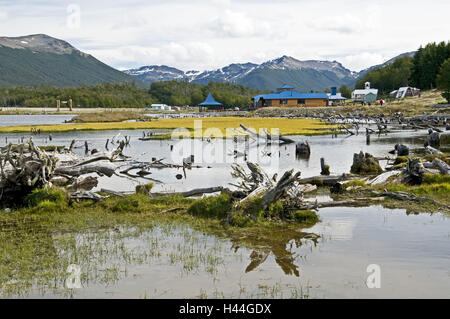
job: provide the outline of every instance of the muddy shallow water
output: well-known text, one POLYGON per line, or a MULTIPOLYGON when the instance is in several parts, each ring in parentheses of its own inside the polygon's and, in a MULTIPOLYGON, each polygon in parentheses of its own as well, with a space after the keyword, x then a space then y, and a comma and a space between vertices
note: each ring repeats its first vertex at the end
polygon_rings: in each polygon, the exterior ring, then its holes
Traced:
MULTIPOLYGON (((303 178, 320 174, 320 158, 323 157, 330 166, 331 174, 349 173, 353 158, 353 154, 362 151, 380 157, 391 156, 388 152, 393 149, 395 144, 402 143, 410 147, 412 151, 422 152, 426 131, 401 131, 393 132, 387 135, 372 135, 369 145, 366 141, 365 134, 350 136, 341 135, 336 138, 329 136, 290 136, 295 140, 307 140, 311 147, 311 154, 309 158, 296 158, 294 145, 281 145, 273 144, 269 146, 251 141, 247 150, 243 141, 236 144, 230 140, 214 139, 210 142, 198 139, 141 141, 137 139, 143 135, 141 130, 123 130, 119 131, 87 131, 52 133, 53 140, 49 141, 48 135, 44 133, 32 137, 38 145, 69 145, 74 137, 77 141, 75 152, 84 155, 84 141, 88 140, 90 149, 96 148, 102 152, 105 148, 106 139, 110 140, 120 132, 119 139, 126 135, 131 137, 131 145, 125 148, 124 153, 136 160, 146 162, 151 162, 153 158, 162 159, 166 163, 182 164, 182 158, 195 154, 195 164, 202 167, 186 171, 186 178, 176 179, 176 174, 183 174, 182 169, 151 169, 149 177, 163 183, 155 183, 154 191, 182 191, 200 187, 227 186, 234 181, 230 174, 231 163, 244 163, 244 156, 236 157, 233 153, 235 149, 248 154, 248 160, 258 162, 269 174, 280 173, 290 169, 300 170, 303 178)), ((145 179, 133 180, 122 177, 115 176, 100 178, 98 188, 106 188, 118 191, 132 191, 137 184, 151 182, 145 179)), ((0 134, 0 145, 5 145, 7 136, 9 142, 17 142, 22 136, 26 137, 30 134, 18 133, 0 134)), ((449 146, 447 142, 441 146, 441 150, 447 150, 449 146)), ((386 165, 386 161, 379 161, 382 167, 386 165)), ((110 150, 118 146, 109 144, 110 150)))
MULTIPOLYGON (((405 297, 450 298, 450 219, 440 214, 428 215, 406 215, 403 210, 391 210, 374 206, 363 208, 332 208, 320 210, 321 222, 311 228, 288 234, 281 241, 261 242, 256 238, 250 241, 252 248, 238 240, 221 239, 196 231, 185 225, 178 225, 171 228, 159 227, 114 241, 108 236, 96 244, 91 234, 80 234, 76 236, 78 245, 101 246, 103 252, 112 252, 120 246, 132 256, 117 254, 92 254, 87 264, 80 265, 82 273, 89 272, 97 274, 97 280, 81 280, 82 288, 75 289, 69 294, 61 287, 64 283, 56 284, 56 290, 42 290, 22 297, 129 298, 220 298, 224 297, 249 298, 393 298, 405 297), (374 264, 380 267, 380 288, 367 288, 366 281, 369 275, 367 267, 374 264)), ((56 238, 55 245, 60 257, 71 255, 69 251, 59 250, 56 238)))
MULTIPOLYGON (((95 233, 65 234, 74 238, 79 247, 88 246, 93 252, 86 263, 80 265, 83 275, 82 288, 74 290, 68 294, 63 282, 57 283, 55 290, 37 286, 35 291, 22 297, 181 298, 189 297, 294 298, 304 297, 383 298, 415 297, 432 298, 450 298, 450 220, 447 215, 433 214, 408 215, 401 209, 393 210, 374 206, 358 208, 324 208, 319 211, 321 222, 308 229, 300 229, 294 233, 286 230, 273 242, 261 242, 256 237, 245 243, 237 239, 223 238, 197 231, 184 224, 157 226, 151 230, 139 231, 118 228, 100 239, 95 233), (368 265, 379 265, 381 288, 370 289, 366 285, 368 265)), ((72 139, 77 139, 75 153, 84 154, 83 141, 88 140, 90 148, 104 150, 105 142, 118 134, 131 136, 131 144, 123 152, 136 160, 150 162, 154 158, 165 158, 163 162, 181 164, 184 157, 195 153, 195 164, 203 167, 186 170, 186 177, 177 180, 175 174, 184 174, 180 169, 151 169, 150 177, 163 183, 155 183, 154 191, 182 191, 200 187, 227 186, 234 181, 230 174, 230 167, 233 162, 244 163, 244 157, 234 157, 233 150, 245 151, 244 143, 230 143, 225 140, 140 141, 142 130, 118 131, 89 131, 52 133, 53 141, 49 141, 46 133, 32 137, 38 145, 69 145, 72 139)), ((399 131, 379 136, 373 134, 368 144, 364 134, 347 137, 315 136, 311 137, 293 136, 293 140, 308 140, 311 146, 311 157, 296 159, 294 145, 268 146, 251 142, 248 151, 269 174, 282 173, 289 169, 301 170, 303 178, 320 174, 320 158, 324 157, 333 174, 349 173, 354 153, 362 151, 383 158, 398 143, 406 144, 414 152, 421 153, 426 130, 416 131, 399 131)), ((150 182, 144 179, 137 181, 115 176, 100 178, 98 187, 121 191, 133 191, 136 184, 150 182)), ((53 235, 54 246, 58 256, 73 262, 71 252, 59 247, 59 235, 53 235)), ((0 146, 5 145, 5 136, 11 142, 15 142, 28 133, 0 134, 0 146)), ((448 150, 449 145, 446 141, 440 149, 448 150)), ((380 161, 382 167, 387 161, 380 161)))
POLYGON ((77 114, 65 115, 66 114, 58 115, 38 115, 32 114, 34 115, 19 114, 21 115, 0 115, 0 127, 5 126, 13 126, 32 125, 36 125, 59 124, 63 124, 77 114))

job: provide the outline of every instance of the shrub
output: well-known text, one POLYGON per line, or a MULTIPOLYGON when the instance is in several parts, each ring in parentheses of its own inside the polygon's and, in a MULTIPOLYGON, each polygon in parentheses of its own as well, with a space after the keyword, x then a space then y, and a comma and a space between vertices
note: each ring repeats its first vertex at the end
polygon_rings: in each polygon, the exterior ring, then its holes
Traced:
POLYGON ((193 216, 197 216, 211 218, 218 218, 222 219, 226 218, 228 214, 232 209, 231 196, 227 193, 222 193, 217 196, 212 196, 203 198, 196 201, 188 208, 187 212, 193 216))
POLYGON ((38 206, 41 202, 49 202, 54 203, 60 206, 66 206, 68 201, 66 194, 63 190, 53 187, 47 187, 43 188, 34 189, 30 194, 25 197, 25 203, 30 207, 34 207, 38 206))
POLYGON ((142 184, 138 185, 135 187, 136 193, 145 194, 149 195, 154 185, 153 183, 149 183, 147 184, 142 184))
POLYGON ((408 156, 397 156, 394 162, 394 165, 402 164, 407 162, 408 158, 408 156))
POLYGON ((291 213, 291 219, 298 222, 308 224, 314 224, 318 222, 319 218, 315 212, 310 210, 298 210, 291 213))

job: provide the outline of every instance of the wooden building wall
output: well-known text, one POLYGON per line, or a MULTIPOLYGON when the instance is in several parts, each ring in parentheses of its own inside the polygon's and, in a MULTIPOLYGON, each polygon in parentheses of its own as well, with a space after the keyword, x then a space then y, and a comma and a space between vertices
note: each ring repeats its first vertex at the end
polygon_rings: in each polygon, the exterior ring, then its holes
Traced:
POLYGON ((271 105, 269 106, 276 107, 310 107, 323 106, 327 106, 327 99, 305 99, 305 104, 298 104, 298 100, 296 99, 288 99, 286 104, 280 104, 280 100, 269 100, 271 101, 271 105))

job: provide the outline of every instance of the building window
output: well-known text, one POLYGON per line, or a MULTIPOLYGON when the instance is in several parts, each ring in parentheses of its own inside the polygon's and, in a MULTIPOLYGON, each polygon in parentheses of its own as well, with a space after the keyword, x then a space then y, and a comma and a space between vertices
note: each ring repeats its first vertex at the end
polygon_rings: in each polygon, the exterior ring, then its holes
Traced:
POLYGON ((282 99, 281 101, 280 99, 280 104, 284 105, 287 104, 288 100, 286 99, 282 99))
POLYGON ((298 104, 305 104, 305 100, 303 99, 299 99, 298 102, 298 104))

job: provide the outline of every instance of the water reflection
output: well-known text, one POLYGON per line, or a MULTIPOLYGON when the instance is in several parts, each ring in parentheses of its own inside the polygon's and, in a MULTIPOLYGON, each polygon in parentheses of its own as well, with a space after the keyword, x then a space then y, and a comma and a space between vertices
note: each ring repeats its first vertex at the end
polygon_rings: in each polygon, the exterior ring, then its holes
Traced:
POLYGON ((298 277, 300 275, 298 267, 295 262, 297 258, 295 251, 307 242, 312 243, 314 247, 316 247, 321 236, 313 233, 289 229, 281 229, 279 230, 272 231, 264 236, 249 236, 231 239, 232 247, 236 253, 241 246, 251 247, 255 247, 249 256, 251 260, 245 270, 246 273, 250 272, 256 269, 266 261, 269 255, 273 255, 276 262, 286 275, 294 275, 298 277))
POLYGON ((357 219, 354 217, 347 217, 343 218, 332 218, 328 221, 326 223, 322 223, 314 226, 311 230, 312 232, 316 232, 325 236, 329 237, 334 240, 351 240, 353 237, 353 231, 357 224, 357 219))

